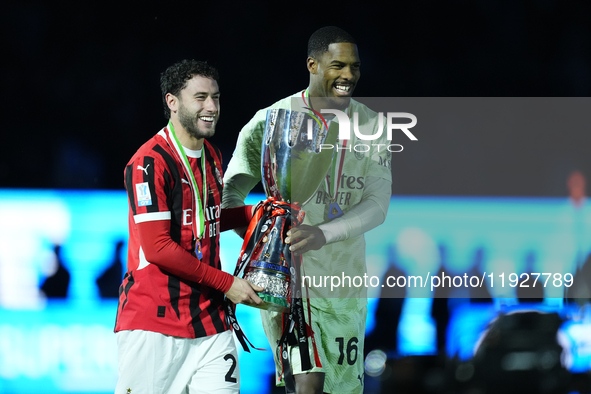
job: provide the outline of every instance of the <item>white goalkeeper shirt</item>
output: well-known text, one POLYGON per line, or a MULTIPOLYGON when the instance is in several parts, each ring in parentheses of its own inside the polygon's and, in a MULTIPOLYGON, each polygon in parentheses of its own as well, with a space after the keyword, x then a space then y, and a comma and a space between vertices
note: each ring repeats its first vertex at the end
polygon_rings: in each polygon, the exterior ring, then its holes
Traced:
MULTIPOLYGON (((357 310, 366 305, 366 288, 358 285, 360 280, 355 281, 355 277, 362 278, 366 272, 364 233, 382 223, 386 216, 391 194, 391 154, 388 150, 389 142, 383 121, 383 129, 380 138, 370 141, 361 139, 353 132, 344 152, 342 169, 338 176, 338 192, 335 196, 335 182, 327 186, 324 182, 319 185, 315 193, 302 208, 306 213, 304 224, 320 226, 328 243, 319 250, 305 253, 303 263, 304 284, 308 285, 312 306, 327 311, 357 310), (328 206, 334 199, 345 215, 332 220, 327 219, 328 206), (336 276, 344 280, 344 285, 331 289, 331 280, 325 281, 326 277, 336 276)), ((301 91, 277 102, 269 107, 258 111, 252 119, 241 130, 236 147, 225 174, 222 207, 233 207, 243 205, 247 194, 261 179, 261 148, 267 110, 274 108, 290 109, 307 112, 301 91)), ((353 124, 353 113, 357 113, 359 130, 362 134, 371 135, 378 133, 378 114, 359 102, 352 100, 347 111, 353 124)), ((328 169, 334 174, 334 169, 328 169)), ((333 122, 339 121, 334 117, 333 122)))

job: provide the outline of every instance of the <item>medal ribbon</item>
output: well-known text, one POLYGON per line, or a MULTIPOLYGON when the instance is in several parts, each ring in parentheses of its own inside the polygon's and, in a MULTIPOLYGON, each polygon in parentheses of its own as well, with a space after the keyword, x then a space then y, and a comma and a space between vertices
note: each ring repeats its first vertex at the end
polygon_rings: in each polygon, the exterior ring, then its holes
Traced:
POLYGON ((172 135, 172 147, 176 152, 179 157, 185 172, 190 181, 190 185, 193 196, 192 202, 195 209, 195 219, 192 226, 194 237, 199 241, 203 236, 205 228, 204 217, 204 211, 207 201, 207 188, 205 166, 205 152, 202 148, 202 154, 201 158, 203 183, 203 204, 202 206, 196 180, 184 150, 177 137, 171 121, 169 123, 170 134, 172 135))
POLYGON ((328 125, 325 120, 323 116, 318 112, 313 109, 311 105, 311 101, 309 100, 309 96, 308 89, 306 89, 306 90, 302 92, 302 99, 305 105, 305 107, 304 108, 309 110, 308 114, 315 118, 320 127, 322 127, 322 126, 318 120, 319 119, 316 119, 314 115, 315 115, 319 116, 322 120, 326 128, 326 129, 328 133, 328 125), (308 101, 310 101, 310 106, 306 101, 306 97, 308 97, 308 101))

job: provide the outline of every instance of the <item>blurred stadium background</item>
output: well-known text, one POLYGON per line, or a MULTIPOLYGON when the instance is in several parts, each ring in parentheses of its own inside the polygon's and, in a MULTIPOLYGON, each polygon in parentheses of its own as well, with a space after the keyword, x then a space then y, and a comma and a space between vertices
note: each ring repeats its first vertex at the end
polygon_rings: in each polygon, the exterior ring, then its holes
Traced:
MULTIPOLYGON (((123 191, 16 190, 0 190, 0 393, 111 393, 117 377, 116 343, 113 331, 118 289, 126 261, 127 199, 123 191)), ((578 274, 584 267, 580 256, 589 255, 591 240, 591 209, 578 207, 566 198, 393 197, 386 223, 366 235, 368 275, 382 278, 386 275, 424 275, 442 270, 449 275, 500 273, 556 272, 578 274)), ((560 365, 573 374, 585 373, 591 369, 591 312, 579 303, 568 300, 565 286, 536 287, 537 294, 522 294, 519 286, 511 287, 508 280, 504 288, 485 286, 483 294, 461 286, 443 298, 435 298, 410 287, 401 294, 382 294, 386 289, 370 287, 366 347, 366 393, 378 393, 385 385, 394 384, 390 363, 419 356, 439 367, 438 355, 457 363, 455 373, 422 378, 428 393, 429 386, 451 376, 456 384, 471 380, 469 362, 473 362, 476 345, 493 319, 511 312, 534 311, 561 319, 551 338, 562 347, 549 351, 546 364, 532 363, 533 371, 548 372, 560 365)), ((270 350, 239 354, 244 393, 270 393, 273 376, 273 364, 270 350)), ((237 314, 244 330, 256 346, 269 348, 256 309, 240 306, 237 314)), ((233 271, 242 240, 230 231, 222 234, 222 260, 227 271, 233 271)), ((529 370, 529 359, 517 359, 503 363, 518 371, 529 370)), ((535 338, 546 325, 536 326, 528 320, 529 339, 535 338)), ((507 354, 533 354, 538 347, 527 348, 526 340, 519 352, 507 350, 507 354)))

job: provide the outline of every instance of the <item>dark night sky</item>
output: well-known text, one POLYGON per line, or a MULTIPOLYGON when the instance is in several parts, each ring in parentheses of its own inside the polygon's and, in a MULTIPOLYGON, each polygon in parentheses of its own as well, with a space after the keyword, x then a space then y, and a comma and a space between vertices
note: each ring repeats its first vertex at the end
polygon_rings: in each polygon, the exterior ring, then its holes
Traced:
MULTIPOLYGON (((106 4, 33 2, 5 5, 0 16, 2 59, 3 141, 0 150, 0 187, 123 189, 123 168, 136 149, 164 125, 159 87, 159 74, 169 65, 186 57, 209 61, 220 70, 222 116, 213 142, 222 149, 225 163, 230 159, 239 130, 257 110, 308 86, 308 74, 305 65, 307 39, 314 30, 325 25, 336 25, 350 32, 357 40, 362 62, 362 77, 355 93, 359 97, 493 97, 591 96, 591 4, 586 0, 508 0, 502 1, 476 0, 472 1, 417 1, 395 2, 392 10, 365 2, 334 2, 322 7, 314 3, 284 3, 244 2, 238 5, 223 2, 157 3, 137 2, 136 7, 106 4)), ((565 195, 564 179, 573 168, 591 175, 591 156, 587 148, 591 139, 585 133, 539 138, 532 129, 511 140, 512 148, 504 153, 504 166, 492 165, 500 151, 460 149, 450 139, 444 147, 440 139, 422 138, 419 144, 392 159, 395 175, 393 190, 395 194, 466 195, 523 195, 546 196, 565 195), (560 152, 561 161, 553 160, 551 152, 560 152), (433 153, 420 155, 422 148, 433 153)), ((492 136, 482 135, 471 139, 484 148, 492 136)))

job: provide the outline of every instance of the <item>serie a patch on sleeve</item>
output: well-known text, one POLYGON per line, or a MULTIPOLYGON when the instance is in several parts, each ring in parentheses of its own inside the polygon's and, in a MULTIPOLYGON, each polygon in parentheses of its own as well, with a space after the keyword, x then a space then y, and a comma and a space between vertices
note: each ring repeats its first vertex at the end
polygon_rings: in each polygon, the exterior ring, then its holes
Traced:
POLYGON ((145 183, 139 183, 135 185, 136 189, 137 201, 138 206, 147 206, 152 204, 152 201, 148 182, 143 182, 145 183))

